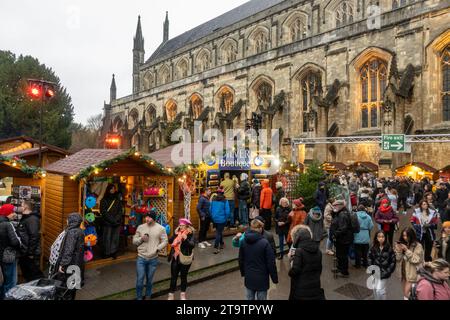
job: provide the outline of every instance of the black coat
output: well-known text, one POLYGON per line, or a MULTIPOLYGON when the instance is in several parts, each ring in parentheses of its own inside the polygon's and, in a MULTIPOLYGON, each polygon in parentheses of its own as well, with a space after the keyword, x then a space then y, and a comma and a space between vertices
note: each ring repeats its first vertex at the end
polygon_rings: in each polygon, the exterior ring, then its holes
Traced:
POLYGON ((6 248, 12 248, 16 250, 17 251, 19 251, 21 243, 20 239, 16 233, 14 229, 14 227, 10 222, 8 218, 4 217, 0 217, 0 264, 1 262, 1 258, 3 257, 3 253, 6 248))
POLYGON ((23 247, 22 255, 29 256, 38 257, 41 255, 40 226, 40 218, 37 213, 33 213, 28 215, 23 215, 18 227, 18 233, 21 239, 23 247))
POLYGON ((398 197, 401 198, 405 198, 405 200, 408 196, 410 191, 410 186, 405 182, 401 182, 398 186, 398 197))
MULTIPOLYGON (((181 242, 180 249, 181 253, 186 256, 190 256, 195 246, 195 238, 193 232, 188 235, 186 239, 181 242)), ((172 237, 168 240, 169 244, 171 245, 176 238, 177 236, 177 230, 172 237)), ((170 262, 175 252, 175 251, 172 247, 168 257, 168 261, 170 262)))
POLYGON ((270 244, 261 234, 254 231, 249 231, 245 233, 245 238, 239 251, 239 264, 241 276, 245 278, 245 287, 251 290, 258 291, 266 291, 270 288, 269 276, 275 284, 278 283, 278 277, 274 254, 270 244))
POLYGON ((275 216, 276 228, 276 232, 278 235, 282 234, 287 235, 289 231, 290 225, 288 222, 288 218, 291 211, 291 207, 278 207, 276 210, 275 216), (282 226, 278 226, 278 222, 283 222, 286 224, 282 226))
POLYGON ((122 223, 122 216, 123 218, 122 209, 122 205, 120 200, 118 196, 110 196, 102 199, 100 205, 100 211, 103 218, 103 221, 106 226, 115 227, 119 227, 122 223))
POLYGON ((289 300, 324 300, 325 298, 323 289, 321 287, 322 259, 322 254, 319 248, 319 244, 310 239, 306 240, 302 240, 298 242, 293 261, 292 267, 289 272, 289 276, 291 277, 291 286, 289 300))
POLYGON ((261 185, 257 184, 259 185, 254 186, 252 190, 252 203, 253 207, 260 208, 260 197, 262 188, 261 185))
POLYGON ((251 189, 249 182, 245 180, 241 182, 240 186, 237 191, 239 200, 244 200, 246 201, 250 199, 252 194, 251 189))
POLYGON ((286 196, 286 195, 285 191, 281 188, 279 188, 278 190, 277 188, 276 194, 274 196, 273 202, 276 210, 280 205, 280 200, 286 196))
POLYGON ((368 262, 369 266, 375 265, 380 267, 381 275, 381 279, 388 279, 394 272, 396 268, 396 258, 395 253, 392 248, 393 247, 388 246, 384 246, 382 251, 379 247, 373 246, 370 250, 368 256, 368 262))
POLYGON ((353 243, 354 235, 351 228, 351 221, 350 214, 346 208, 345 208, 337 213, 335 213, 330 227, 330 233, 337 243, 343 245, 347 245, 353 243))
POLYGON ((276 246, 273 234, 271 232, 264 230, 263 231, 263 236, 269 243, 274 253, 274 256, 276 256, 276 246))

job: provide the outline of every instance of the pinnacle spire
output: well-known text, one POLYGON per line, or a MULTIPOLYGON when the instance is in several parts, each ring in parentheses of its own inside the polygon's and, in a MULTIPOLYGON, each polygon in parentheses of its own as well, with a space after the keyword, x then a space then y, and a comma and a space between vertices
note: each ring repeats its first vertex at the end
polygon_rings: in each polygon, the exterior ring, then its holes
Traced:
POLYGON ((136 34, 134 38, 134 50, 143 51, 144 51, 144 40, 142 32, 141 22, 141 18, 139 14, 138 19, 138 23, 137 25, 136 34))
POLYGON ((115 74, 112 75, 112 80, 110 88, 110 103, 115 100, 116 100, 117 96, 117 89, 115 79, 115 74))
POLYGON ((167 42, 169 39, 169 24, 168 11, 166 11, 166 16, 164 24, 163 37, 163 42, 167 42))

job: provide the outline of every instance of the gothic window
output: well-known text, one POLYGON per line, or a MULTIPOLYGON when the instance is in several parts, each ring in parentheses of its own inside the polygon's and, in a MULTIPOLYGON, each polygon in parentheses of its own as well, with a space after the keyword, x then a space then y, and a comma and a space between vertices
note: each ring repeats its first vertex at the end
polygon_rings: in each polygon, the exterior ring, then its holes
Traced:
POLYGON ((170 79, 170 75, 169 70, 167 67, 165 67, 161 69, 160 74, 160 84, 163 85, 169 83, 170 79))
POLYGON ((210 67, 210 58, 209 53, 205 51, 199 55, 197 63, 197 68, 198 72, 202 72, 208 70, 210 67))
POLYGON ((305 37, 306 35, 306 27, 302 20, 299 18, 297 18, 290 26, 290 31, 291 41, 293 42, 298 41, 305 37))
POLYGON ((236 47, 234 43, 230 42, 223 47, 222 52, 222 61, 225 63, 230 63, 236 61, 237 55, 237 51, 236 47))
POLYGON ((314 72, 310 71, 302 77, 300 81, 302 93, 302 111, 304 115, 303 126, 303 132, 308 132, 307 125, 307 120, 305 120, 305 116, 309 111, 309 107, 314 96, 320 96, 322 92, 321 83, 321 76, 319 72, 314 72))
POLYGON ((151 125, 156 119, 156 110, 154 106, 152 104, 148 109, 146 115, 146 119, 147 125, 151 125))
POLYGON ((268 37, 266 33, 262 31, 259 31, 254 37, 254 48, 255 54, 261 53, 267 50, 268 48, 268 37))
POLYGON ((378 128, 380 124, 380 118, 381 108, 383 104, 383 96, 387 83, 387 65, 384 61, 374 58, 366 62, 362 67, 359 72, 361 87, 361 94, 360 92, 361 100, 360 104, 361 116, 361 128, 378 128))
POLYGON ((272 86, 268 83, 264 81, 257 87, 256 92, 258 106, 261 106, 266 109, 272 104, 272 86))
POLYGON ((345 25, 353 22, 353 8, 352 3, 351 5, 349 1, 342 1, 337 7, 335 10, 335 13, 336 27, 344 26, 345 25))
POLYGON ((177 115, 177 104, 173 101, 169 101, 166 106, 166 110, 167 120, 169 123, 174 121, 177 115))
POLYGON ((393 0, 392 3, 392 9, 394 9, 398 8, 398 1, 397 0, 393 0))
POLYGON ((224 87, 220 92, 218 96, 219 96, 220 110, 223 114, 228 114, 232 111, 233 107, 234 100, 234 96, 231 90, 227 87, 224 87))
POLYGON ((441 60, 442 76, 442 95, 443 115, 443 121, 450 121, 450 44, 444 50, 442 54, 441 60))
POLYGON ((188 75, 188 65, 187 61, 183 59, 178 63, 177 72, 177 78, 179 79, 186 78, 188 75))
POLYGON ((150 89, 154 87, 154 77, 152 73, 150 72, 146 72, 144 76, 144 80, 143 82, 144 88, 142 89, 146 90, 150 89))
POLYGON ((201 114, 203 110, 203 101, 201 97, 198 95, 196 94, 191 97, 190 102, 192 108, 193 120, 198 119, 201 114))
POLYGON ((128 119, 129 128, 127 129, 133 129, 137 126, 139 119, 139 114, 137 110, 135 109, 133 109, 130 113, 128 119))
POLYGON ((118 133, 122 128, 123 127, 123 123, 121 119, 120 118, 116 118, 116 119, 113 125, 113 131, 114 133, 118 133))

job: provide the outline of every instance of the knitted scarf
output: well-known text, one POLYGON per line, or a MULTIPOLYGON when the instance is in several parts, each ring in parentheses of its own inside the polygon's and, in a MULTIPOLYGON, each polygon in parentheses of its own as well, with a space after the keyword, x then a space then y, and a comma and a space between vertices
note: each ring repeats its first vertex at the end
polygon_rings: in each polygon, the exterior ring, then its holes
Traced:
POLYGON ((186 230, 177 232, 177 236, 173 242, 172 245, 173 250, 174 248, 174 257, 175 259, 179 256, 182 242, 184 241, 183 237, 184 235, 188 236, 191 230, 187 229, 186 230))

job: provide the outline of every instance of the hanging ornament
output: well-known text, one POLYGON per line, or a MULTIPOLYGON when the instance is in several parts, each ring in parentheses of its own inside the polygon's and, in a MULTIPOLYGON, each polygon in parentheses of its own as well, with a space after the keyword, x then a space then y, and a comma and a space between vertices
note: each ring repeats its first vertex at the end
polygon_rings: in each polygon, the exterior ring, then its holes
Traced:
POLYGON ((95 207, 96 203, 96 198, 92 196, 88 196, 90 197, 87 197, 85 203, 87 208, 91 209, 95 207))

